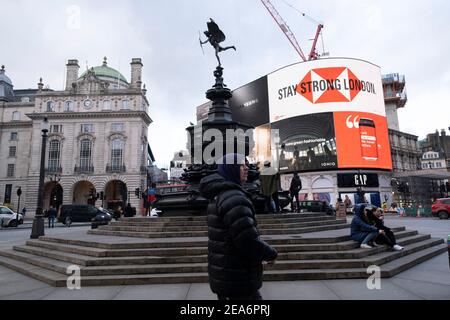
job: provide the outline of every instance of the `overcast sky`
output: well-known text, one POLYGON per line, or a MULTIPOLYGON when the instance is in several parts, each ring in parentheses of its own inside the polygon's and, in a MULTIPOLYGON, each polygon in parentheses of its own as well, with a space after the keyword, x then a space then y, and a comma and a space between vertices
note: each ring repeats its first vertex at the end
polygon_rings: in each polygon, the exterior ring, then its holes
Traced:
MULTIPOLYGON (((149 132, 149 140, 158 164, 166 167, 176 150, 184 149, 186 144, 186 129, 190 121, 195 122, 195 107, 206 101, 205 92, 213 83, 212 71, 217 66, 212 47, 206 44, 203 54, 198 42, 199 31, 203 32, 210 17, 214 19, 227 36, 224 45, 236 45, 237 52, 225 51, 221 58, 225 71, 225 83, 233 89, 267 74, 279 68, 299 61, 299 57, 259 0, 183 0, 161 1, 152 0, 118 1, 100 1, 0 0, 0 28, 2 32, 0 52, 0 64, 5 64, 7 75, 12 79, 15 89, 36 88, 39 77, 54 90, 63 90, 67 59, 79 59, 81 68, 100 65, 104 56, 108 56, 108 65, 119 70, 129 81, 131 58, 140 57, 143 62, 143 81, 147 86, 152 122, 149 132)), ((444 0, 403 1, 399 0, 317 0, 311 1, 285 0, 299 10, 324 23, 323 36, 326 51, 333 57, 349 57, 365 59, 380 66, 383 74, 398 72, 405 75, 408 101, 404 109, 399 111, 400 129, 423 138, 427 133, 450 126, 449 90, 450 86, 450 1, 444 0)), ((290 26, 304 51, 308 52, 316 26, 287 5, 283 0, 272 0, 275 6, 290 26)))

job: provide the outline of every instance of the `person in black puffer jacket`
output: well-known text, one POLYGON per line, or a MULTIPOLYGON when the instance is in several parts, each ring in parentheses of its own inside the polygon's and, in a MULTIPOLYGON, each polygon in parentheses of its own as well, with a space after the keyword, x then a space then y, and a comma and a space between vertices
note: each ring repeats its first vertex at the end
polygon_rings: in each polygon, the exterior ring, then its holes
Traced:
POLYGON ((262 286, 263 260, 272 265, 277 257, 277 251, 261 239, 257 226, 254 208, 249 194, 240 185, 247 180, 248 168, 245 164, 245 157, 237 154, 226 154, 218 164, 218 173, 210 175, 202 179, 200 183, 200 191, 203 197, 211 200, 207 210, 208 232, 208 271, 211 290, 217 295, 219 300, 262 300, 259 290, 262 286))

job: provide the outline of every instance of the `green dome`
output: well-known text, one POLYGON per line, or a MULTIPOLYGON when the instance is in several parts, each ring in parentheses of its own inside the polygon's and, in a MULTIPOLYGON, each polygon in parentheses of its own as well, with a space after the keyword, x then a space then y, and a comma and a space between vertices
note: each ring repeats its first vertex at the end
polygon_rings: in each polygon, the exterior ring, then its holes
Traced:
MULTIPOLYGON (((89 71, 93 71, 96 76, 101 77, 106 77, 111 78, 116 81, 118 79, 128 84, 128 82, 124 76, 118 71, 114 69, 107 66, 106 61, 106 57, 105 59, 102 66, 92 67, 89 71)), ((81 78, 85 76, 87 72, 86 70, 80 77, 81 78)))

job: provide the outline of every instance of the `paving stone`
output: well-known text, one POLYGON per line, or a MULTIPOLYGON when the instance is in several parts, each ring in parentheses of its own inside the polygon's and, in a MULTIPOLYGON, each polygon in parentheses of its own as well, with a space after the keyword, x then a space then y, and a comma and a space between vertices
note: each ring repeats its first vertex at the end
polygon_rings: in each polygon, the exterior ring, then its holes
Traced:
POLYGON ((337 300, 340 298, 321 281, 313 280, 307 281, 295 281, 291 282, 285 281, 264 282, 261 292, 262 297, 267 300, 310 300, 314 299, 329 300, 337 300))
POLYGON ((121 291, 123 287, 117 286, 108 286, 106 287, 83 287, 78 290, 76 289, 70 290, 67 288, 57 288, 52 292, 48 295, 43 298, 43 300, 111 300, 121 291))
POLYGON ((210 286, 208 283, 197 283, 195 284, 191 284, 189 290, 186 300, 217 300, 217 296, 211 291, 210 286))
POLYGON ((163 300, 184 300, 188 293, 189 288, 190 284, 165 284, 163 285, 146 285, 124 286, 118 295, 113 298, 116 300, 154 300, 158 299, 163 300))
POLYGON ((417 278, 421 280, 414 280, 399 278, 394 278, 389 280, 399 287, 400 287, 421 297, 428 300, 450 300, 450 285, 446 284, 431 283, 427 281, 422 281, 422 278, 417 278))
POLYGON ((57 289, 53 287, 50 286, 28 291, 14 294, 6 296, 0 296, 0 300, 40 300, 44 298, 57 289))

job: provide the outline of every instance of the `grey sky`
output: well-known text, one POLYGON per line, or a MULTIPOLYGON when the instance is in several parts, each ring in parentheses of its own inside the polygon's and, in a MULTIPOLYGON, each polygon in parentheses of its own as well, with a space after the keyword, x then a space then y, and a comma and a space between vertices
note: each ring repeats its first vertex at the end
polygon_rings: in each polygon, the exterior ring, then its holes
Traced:
MULTIPOLYGON (((144 60, 143 81, 147 86, 152 122, 149 133, 149 140, 159 165, 166 166, 176 150, 183 149, 186 143, 185 129, 190 121, 195 122, 195 107, 206 101, 204 93, 213 83, 212 72, 216 64, 212 48, 206 44, 204 56, 198 44, 198 31, 203 32, 210 17, 216 21, 227 36, 226 45, 236 45, 238 52, 226 51, 221 58, 225 69, 225 83, 232 89, 256 79, 281 67, 299 61, 299 57, 259 0, 244 0, 100 1, 34 1, 0 0, 2 37, 0 51, 0 64, 5 64, 7 73, 16 88, 36 88, 39 77, 54 90, 62 90, 67 59, 79 59, 81 67, 101 65, 103 56, 107 56, 109 66, 118 69, 130 80, 130 58, 140 57, 144 60), (80 11, 80 23, 71 20, 74 4, 80 11)), ((383 73, 397 72, 406 75, 408 99, 405 109, 399 111, 401 130, 424 137, 427 133, 450 126, 449 96, 450 80, 450 44, 448 37, 450 30, 450 2, 445 0, 412 1, 360 0, 319 0, 311 1, 285 0, 324 24, 325 49, 333 57, 351 57, 364 59, 381 66, 383 73)), ((282 0, 272 0, 295 34, 304 51, 308 51, 316 26, 286 5, 282 0)))

